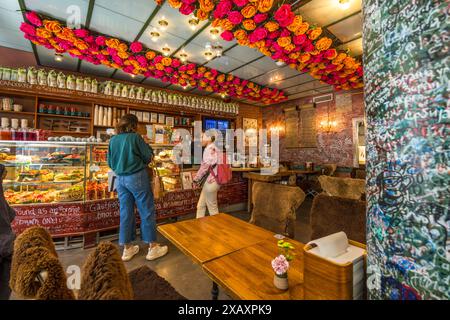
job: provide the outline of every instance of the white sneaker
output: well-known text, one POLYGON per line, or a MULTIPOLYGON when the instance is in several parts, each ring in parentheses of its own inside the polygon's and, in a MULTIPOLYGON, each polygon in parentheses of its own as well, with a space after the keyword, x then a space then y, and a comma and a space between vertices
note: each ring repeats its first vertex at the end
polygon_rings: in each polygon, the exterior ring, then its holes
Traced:
POLYGON ((130 261, 139 251, 139 246, 137 245, 135 245, 127 249, 124 248, 123 254, 122 257, 122 261, 130 261))
POLYGON ((150 260, 148 261, 154 260, 167 254, 168 250, 168 248, 167 246, 163 246, 157 245, 149 249, 146 258, 146 260, 150 260))

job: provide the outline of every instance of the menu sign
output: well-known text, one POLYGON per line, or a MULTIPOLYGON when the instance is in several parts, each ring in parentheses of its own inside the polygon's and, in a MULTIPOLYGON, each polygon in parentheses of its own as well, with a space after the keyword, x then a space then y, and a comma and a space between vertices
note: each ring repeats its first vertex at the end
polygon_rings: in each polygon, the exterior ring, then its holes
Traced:
POLYGON ((300 107, 300 148, 317 148, 317 139, 316 116, 316 110, 313 104, 307 104, 309 105, 304 105, 300 107))
POLYGON ((284 108, 285 116, 285 138, 284 142, 286 148, 299 148, 299 138, 298 134, 299 126, 299 116, 296 105, 292 107, 284 108))

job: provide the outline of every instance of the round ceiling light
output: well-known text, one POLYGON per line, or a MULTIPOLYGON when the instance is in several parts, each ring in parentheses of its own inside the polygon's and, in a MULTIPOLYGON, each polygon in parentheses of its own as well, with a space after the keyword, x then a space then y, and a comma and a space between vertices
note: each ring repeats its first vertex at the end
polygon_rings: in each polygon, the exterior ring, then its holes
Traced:
POLYGON ((191 29, 194 30, 196 29, 199 23, 199 19, 195 18, 191 18, 191 20, 190 18, 188 22, 189 24, 191 29))
POLYGON ((58 62, 62 62, 64 58, 64 56, 60 53, 55 53, 54 56, 54 60, 58 62))
POLYGON ((167 20, 165 20, 164 16, 162 19, 158 21, 159 26, 160 30, 165 31, 167 29, 168 25, 169 24, 167 20))
POLYGON ((339 0, 339 5, 342 10, 344 10, 349 9, 350 5, 350 0, 339 0))
POLYGON ((167 56, 168 56, 171 50, 168 46, 167 43, 162 49, 164 55, 167 56))
POLYGON ((179 55, 181 61, 184 62, 186 62, 188 56, 187 53, 183 52, 179 55))
POLYGON ((158 32, 154 31, 153 31, 150 33, 151 39, 154 42, 156 42, 160 36, 160 34, 158 32))
POLYGON ((210 34, 213 39, 217 39, 219 33, 219 29, 215 28, 211 28, 209 32, 210 32, 210 34))

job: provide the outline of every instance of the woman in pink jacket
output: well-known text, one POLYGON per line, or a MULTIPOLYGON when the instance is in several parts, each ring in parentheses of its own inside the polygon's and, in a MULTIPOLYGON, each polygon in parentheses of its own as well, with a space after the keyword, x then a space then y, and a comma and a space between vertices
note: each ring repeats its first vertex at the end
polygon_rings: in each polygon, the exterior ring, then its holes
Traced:
POLYGON ((200 168, 195 177, 194 182, 197 186, 201 186, 203 180, 203 186, 197 206, 196 218, 200 218, 205 216, 206 209, 207 207, 210 215, 214 215, 218 213, 218 208, 217 193, 220 187, 213 175, 209 173, 211 168, 217 176, 217 167, 220 151, 213 141, 215 141, 215 137, 211 135, 203 134, 202 139, 202 144, 205 148, 204 150, 200 168))

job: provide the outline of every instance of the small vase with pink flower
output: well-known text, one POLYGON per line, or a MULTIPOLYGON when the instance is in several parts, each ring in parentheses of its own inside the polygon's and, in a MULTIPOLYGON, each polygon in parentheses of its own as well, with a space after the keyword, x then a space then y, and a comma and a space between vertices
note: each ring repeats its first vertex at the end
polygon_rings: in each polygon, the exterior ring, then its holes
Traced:
POLYGON ((277 244, 280 250, 280 254, 272 260, 272 267, 275 273, 274 276, 274 283, 275 287, 281 290, 287 290, 289 286, 288 283, 288 270, 290 265, 289 263, 294 257, 294 253, 290 252, 296 248, 290 243, 283 240, 279 240, 277 244))

